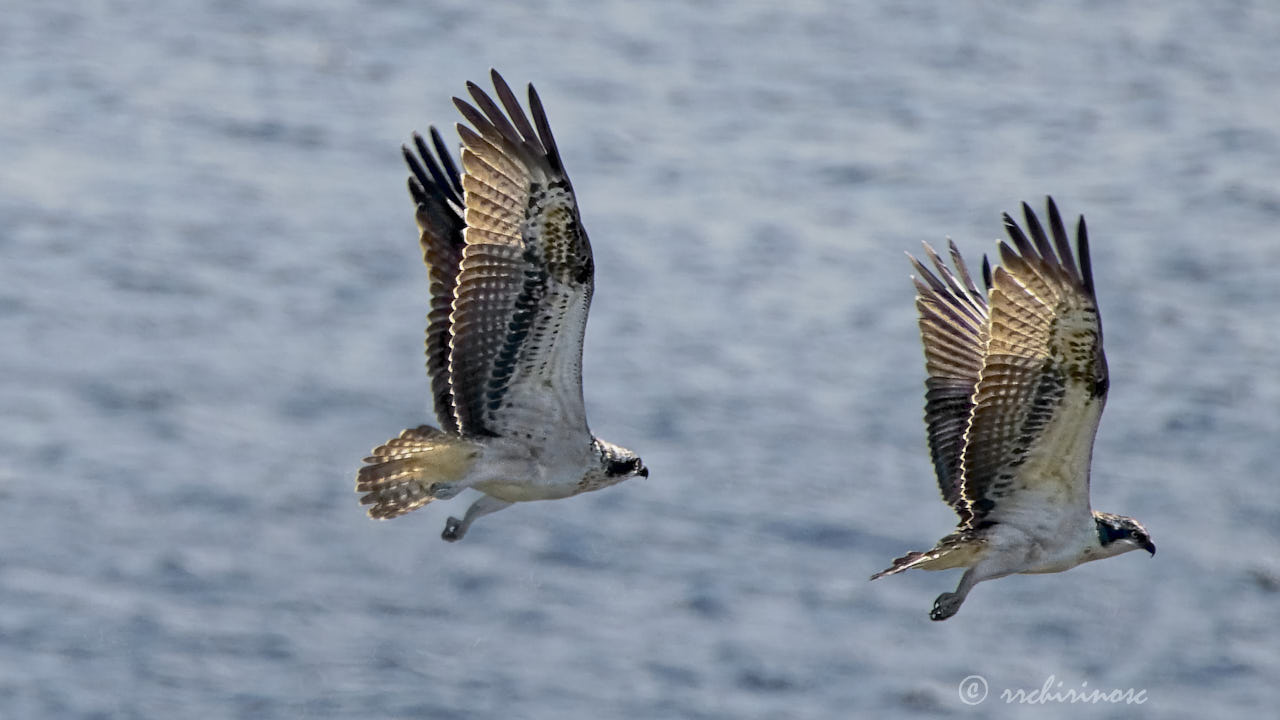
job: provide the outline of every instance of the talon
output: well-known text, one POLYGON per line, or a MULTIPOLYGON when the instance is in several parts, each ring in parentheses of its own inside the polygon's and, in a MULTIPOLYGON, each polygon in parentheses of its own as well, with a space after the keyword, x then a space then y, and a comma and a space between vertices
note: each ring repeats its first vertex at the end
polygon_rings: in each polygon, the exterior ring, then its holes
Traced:
POLYGON ((449 517, 441 536, 443 540, 450 542, 455 542, 463 536, 459 533, 461 526, 461 521, 454 517, 449 517))
POLYGON ((938 596, 930 613, 930 619, 934 621, 940 621, 948 619, 957 613, 959 608, 963 601, 963 597, 955 593, 951 593, 947 592, 938 596))

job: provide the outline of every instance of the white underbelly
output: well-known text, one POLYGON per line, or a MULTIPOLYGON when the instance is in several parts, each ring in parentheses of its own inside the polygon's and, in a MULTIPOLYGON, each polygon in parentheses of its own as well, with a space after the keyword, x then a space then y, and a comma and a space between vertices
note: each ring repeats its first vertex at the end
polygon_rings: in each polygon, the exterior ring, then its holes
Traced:
POLYGON ((487 448, 484 456, 473 470, 471 487, 507 502, 522 502, 565 498, 577 493, 587 467, 587 458, 585 452, 549 452, 545 447, 535 454, 526 447, 495 444, 487 448))
POLYGON ((504 501, 511 502, 522 502, 561 499, 578 493, 578 483, 540 484, 524 484, 494 481, 474 484, 476 489, 504 501))
POLYGON ((1054 527, 1043 524, 1036 526, 1034 530, 1019 528, 1009 525, 1001 525, 993 549, 1006 557, 1005 563, 1011 572, 1023 574, 1033 574, 1062 572, 1080 564, 1088 559, 1087 550, 1096 543, 1096 527, 1091 516, 1075 518, 1054 527))

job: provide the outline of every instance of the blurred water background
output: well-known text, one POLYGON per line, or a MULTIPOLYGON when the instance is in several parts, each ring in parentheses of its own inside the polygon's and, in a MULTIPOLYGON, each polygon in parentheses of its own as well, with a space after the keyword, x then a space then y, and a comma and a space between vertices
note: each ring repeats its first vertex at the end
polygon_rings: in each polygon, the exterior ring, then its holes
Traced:
POLYGON ((845 718, 1032 714, 1036 717, 1272 717, 1280 698, 1280 491, 1275 460, 1280 424, 1276 329, 1280 300, 1280 6, 1270 2, 585 2, 231 0, 174 3, 16 1, 0 17, 0 718, 845 718), (421 345, 427 292, 398 148, 413 131, 458 120, 449 99, 495 66, 517 87, 533 80, 544 99, 595 246, 597 289, 585 352, 586 400, 595 432, 641 452, 653 476, 568 501, 522 505, 481 521, 457 546, 438 540, 445 516, 465 509, 469 496, 385 524, 366 519, 351 488, 360 457, 390 435, 430 419, 421 345), (869 584, 866 577, 906 550, 928 547, 955 522, 936 492, 921 424, 923 371, 905 252, 952 236, 971 257, 993 249, 1001 212, 1052 193, 1066 214, 1088 216, 1113 384, 1094 459, 1094 507, 1141 518, 1160 547, 1048 576, 1014 577, 979 586, 956 619, 932 624, 926 611, 957 574, 915 573, 869 584), (1002 688, 1040 688, 1051 675, 1066 688, 1146 690, 1146 705, 1003 707, 1002 688), (976 709, 960 702, 957 684, 981 674, 992 695, 976 709))

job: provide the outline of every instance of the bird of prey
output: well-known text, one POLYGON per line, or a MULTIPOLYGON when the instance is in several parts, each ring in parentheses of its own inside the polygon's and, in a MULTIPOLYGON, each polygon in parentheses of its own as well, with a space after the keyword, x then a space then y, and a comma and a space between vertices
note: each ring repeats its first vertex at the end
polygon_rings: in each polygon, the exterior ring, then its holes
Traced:
POLYGON ((591 247, 541 101, 531 84, 527 94, 532 123, 503 77, 490 72, 500 106, 476 84, 466 84, 474 105, 456 97, 453 102, 469 125, 456 125, 462 142, 460 174, 437 130, 430 128, 434 152, 418 134, 413 135, 418 157, 406 146, 402 151, 412 173, 408 180, 430 283, 430 305, 426 333, 426 362, 439 429, 425 425, 408 429, 371 452, 358 472, 356 489, 373 519, 393 518, 471 487, 483 493, 461 520, 450 516, 441 537, 448 541, 461 540, 474 520, 518 502, 565 498, 649 473, 636 453, 593 436, 587 425, 582 389, 581 366, 584 333, 595 280, 591 247))
POLYGON ((999 243, 1000 265, 993 271, 984 256, 982 270, 985 292, 977 288, 954 243, 949 244, 954 273, 927 243, 924 249, 936 272, 909 255, 915 269, 916 303, 927 368, 925 417, 931 453, 941 494, 959 516, 959 528, 928 551, 907 553, 871 580, 913 568, 932 570, 966 568, 955 592, 941 593, 929 616, 936 621, 953 617, 976 583, 1013 574, 1062 572, 1082 563, 1142 548, 1154 555, 1156 549, 1143 525, 1131 518, 1092 510, 1089 497, 1092 448, 1108 389, 1108 374, 1084 218, 1076 228, 1077 262, 1056 204, 1048 197, 1049 235, 1028 205, 1023 203, 1026 232, 1006 213, 1002 221, 1012 243, 999 243))

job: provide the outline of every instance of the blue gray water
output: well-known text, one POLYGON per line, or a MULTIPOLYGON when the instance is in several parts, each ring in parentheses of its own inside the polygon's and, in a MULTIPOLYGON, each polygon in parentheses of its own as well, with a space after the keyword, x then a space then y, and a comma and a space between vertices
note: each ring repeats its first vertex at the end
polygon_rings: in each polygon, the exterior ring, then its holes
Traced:
POLYGON ((1280 429, 1277 314, 1280 310, 1280 8, 1270 2, 869 3, 336 1, 16 3, 0 15, 0 718, 810 718, 1027 715, 1039 718, 1271 716, 1280 699, 1280 493, 1275 460, 1280 429), (653 476, 581 498, 520 506, 483 520, 456 546, 438 540, 444 518, 465 508, 466 497, 384 524, 366 519, 351 488, 360 457, 400 429, 430 420, 420 341, 427 291, 398 149, 413 130, 458 119, 448 99, 495 65, 514 83, 535 81, 546 104, 596 248, 597 287, 584 364, 592 429, 643 454, 653 476), (1094 460, 1094 507, 1140 517, 1160 547, 1049 576, 1015 577, 979 586, 956 619, 932 624, 926 610, 956 574, 913 573, 868 584, 867 577, 905 550, 927 547, 955 522, 934 488, 921 419, 923 371, 904 251, 951 236, 972 256, 993 248, 1001 212, 1049 194, 1089 220, 1113 385, 1094 460), (1145 706, 1003 708, 1000 690, 1040 688, 1051 675, 1066 688, 1146 690, 1145 706), (956 687, 968 675, 984 676, 992 694, 976 711, 961 702, 956 687))

